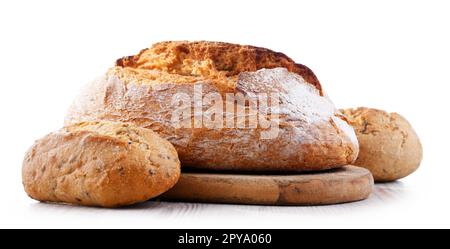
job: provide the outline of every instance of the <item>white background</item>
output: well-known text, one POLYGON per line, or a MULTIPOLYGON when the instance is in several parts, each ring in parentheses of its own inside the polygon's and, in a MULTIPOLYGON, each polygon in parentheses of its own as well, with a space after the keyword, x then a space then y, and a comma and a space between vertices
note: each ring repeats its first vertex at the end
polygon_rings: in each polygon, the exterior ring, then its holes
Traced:
POLYGON ((448 1, 311 1, 307 3, 296 0, 288 1, 171 1, 167 0, 151 1, 17 1, 0 1, 0 118, 0 227, 150 227, 154 228, 215 227, 263 228, 324 227, 450 227, 449 135, 450 35, 450 6, 448 1), (155 42, 163 40, 211 40, 256 45, 284 52, 298 62, 305 64, 315 71, 325 90, 338 107, 370 106, 397 112, 408 118, 421 138, 424 149, 424 159, 420 169, 414 174, 398 183, 378 186, 378 191, 368 201, 337 206, 315 207, 277 207, 160 203, 149 202, 133 208, 110 210, 42 204, 29 199, 24 192, 21 183, 21 164, 25 152, 35 139, 61 127, 66 110, 80 87, 105 71, 119 57, 133 54, 155 42))

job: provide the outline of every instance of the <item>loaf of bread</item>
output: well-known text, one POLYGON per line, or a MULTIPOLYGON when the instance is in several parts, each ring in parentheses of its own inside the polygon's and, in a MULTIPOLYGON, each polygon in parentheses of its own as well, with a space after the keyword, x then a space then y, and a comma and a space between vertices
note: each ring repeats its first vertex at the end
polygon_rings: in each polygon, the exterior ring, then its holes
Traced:
POLYGON ((408 121, 403 117, 396 113, 388 113, 384 111, 375 109, 361 107, 359 108, 342 110, 354 128, 360 145, 360 153, 354 165, 364 167, 370 170, 374 177, 375 181, 382 182, 393 181, 407 176, 417 170, 422 159, 422 146, 418 136, 408 121))
POLYGON ((295 62, 283 54, 262 48, 215 42, 162 42, 142 51, 137 55, 122 58, 104 75, 86 87, 72 105, 66 118, 66 124, 88 121, 104 120, 134 123, 139 126, 151 129, 170 141, 177 150, 183 167, 218 170, 300 171, 321 170, 338 167, 352 163, 358 155, 358 143, 353 130, 323 91, 319 81, 310 69, 295 62), (277 95, 276 100, 267 101, 267 108, 259 102, 259 109, 252 108, 250 101, 241 102, 227 99, 227 94, 240 94, 250 99, 256 96, 268 96, 277 95), (216 106, 223 107, 224 113, 215 116, 212 127, 205 120, 214 103, 205 100, 207 96, 219 96, 224 102, 213 101, 216 106), (189 114, 182 117, 180 123, 174 124, 174 114, 180 107, 178 101, 181 95, 189 105, 182 107, 189 114), (256 117, 276 117, 268 120, 269 125, 264 126, 259 123, 251 127, 249 119, 256 117), (247 111, 237 115, 239 109, 247 111), (195 95, 200 91, 200 101, 195 95), (195 110, 205 111, 199 115, 195 110), (231 124, 224 121, 231 120, 231 124))
POLYGON ((174 186, 180 175, 180 164, 175 148, 167 141, 151 131, 128 124, 104 122, 93 122, 73 125, 52 133, 37 141, 26 154, 23 165, 22 175, 25 190, 31 198, 46 202, 59 202, 91 206, 114 207, 128 205, 144 201, 157 196, 174 186))

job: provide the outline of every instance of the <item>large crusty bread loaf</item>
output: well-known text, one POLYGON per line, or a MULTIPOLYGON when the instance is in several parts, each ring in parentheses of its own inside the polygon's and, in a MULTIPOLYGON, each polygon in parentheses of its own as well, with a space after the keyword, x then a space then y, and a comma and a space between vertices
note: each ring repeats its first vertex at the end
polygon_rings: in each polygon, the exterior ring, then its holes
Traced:
POLYGON ((122 123, 97 122, 95 123, 82 123, 64 128, 57 132, 52 133, 37 141, 27 153, 24 160, 22 173, 24 187, 29 196, 37 200, 49 202, 60 202, 91 206, 116 207, 144 201, 157 196, 174 186, 180 175, 180 164, 175 148, 168 142, 149 130, 122 123))
MULTIPOLYGON (((183 166, 205 169, 232 170, 267 170, 296 171, 319 170, 338 167, 352 163, 356 159, 358 152, 358 143, 353 130, 333 104, 323 93, 319 82, 311 70, 304 66, 296 63, 286 55, 261 48, 214 42, 162 42, 142 51, 138 55, 121 58, 106 74, 87 86, 72 105, 66 118, 66 124, 96 120, 107 120, 129 122, 151 129, 170 141, 176 148, 183 166), (181 93, 191 97, 192 105, 196 104, 194 86, 201 86, 203 95, 217 93, 225 100, 226 93, 240 93, 248 97, 263 93, 279 93, 279 108, 258 109, 258 116, 263 113, 278 115, 276 120, 279 128, 276 138, 263 139, 262 133, 268 131, 267 127, 217 127, 195 126, 199 123, 194 113, 182 120, 192 124, 192 128, 174 126, 172 117, 175 107, 173 101, 174 96, 181 93)), ((233 116, 236 125, 241 119, 226 108, 223 117, 233 116)), ((203 111, 212 107, 203 101, 203 111)), ((246 102, 240 106, 249 111, 249 103, 246 102)), ((255 113, 247 112, 244 116, 248 118, 255 113)), ((224 101, 223 106, 231 102, 224 101)))

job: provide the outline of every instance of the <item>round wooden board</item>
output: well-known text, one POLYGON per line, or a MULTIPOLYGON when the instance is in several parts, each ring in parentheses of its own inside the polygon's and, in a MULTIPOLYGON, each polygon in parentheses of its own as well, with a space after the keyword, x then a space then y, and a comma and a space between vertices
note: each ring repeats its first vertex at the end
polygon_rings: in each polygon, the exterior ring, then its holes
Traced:
POLYGON ((370 172, 365 169, 353 166, 346 166, 340 169, 336 169, 325 172, 281 175, 228 174, 210 173, 183 173, 179 181, 176 186, 160 197, 161 200, 218 203, 273 205, 325 205, 351 202, 366 199, 372 192, 374 181, 370 172))

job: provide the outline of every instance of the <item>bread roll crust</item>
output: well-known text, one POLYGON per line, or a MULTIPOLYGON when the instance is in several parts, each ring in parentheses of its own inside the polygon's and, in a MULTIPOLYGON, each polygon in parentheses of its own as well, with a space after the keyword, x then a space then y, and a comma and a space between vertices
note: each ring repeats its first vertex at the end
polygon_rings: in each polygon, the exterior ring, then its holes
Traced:
MULTIPOLYGON (((157 44, 135 56, 119 59, 116 65, 104 75, 86 87, 72 105, 66 118, 67 124, 85 121, 100 120, 107 120, 133 123, 139 126, 151 129, 170 141, 176 148, 183 166, 200 169, 223 170, 272 171, 299 171, 322 170, 350 164, 355 160, 358 153, 358 144, 354 132, 327 96, 323 96, 320 84, 312 72, 304 66, 295 63, 283 54, 260 48, 222 43, 200 42, 168 42, 157 44), (241 93, 246 96, 262 93, 279 93, 281 108, 271 111, 279 115, 279 135, 274 139, 261 139, 262 128, 207 128, 203 126, 195 128, 175 128, 171 120, 174 108, 171 101, 176 94, 184 93, 191 97, 194 93, 194 85, 202 87, 203 96, 212 93, 218 93, 225 99, 227 93, 241 93)), ((194 123, 195 115, 188 116, 188 122, 194 123)), ((235 114, 225 110, 224 116, 235 114)), ((245 119, 251 115, 246 112, 245 119)), ((203 109, 210 107, 203 104, 203 109)))
POLYGON ((385 182, 394 181, 405 177, 417 170, 421 163, 423 150, 420 140, 413 128, 407 120, 399 114, 395 113, 388 113, 381 110, 362 107, 354 109, 346 109, 342 111, 347 117, 354 128, 358 138, 360 146, 360 152, 358 157, 354 164, 369 169, 374 176, 375 181, 380 182, 385 182))
POLYGON ((22 172, 24 188, 30 197, 37 200, 47 202, 59 202, 90 206, 114 207, 128 205, 144 201, 157 196, 171 188, 177 182, 180 175, 180 165, 176 151, 171 144, 151 131, 136 127, 128 124, 96 122, 94 123, 83 123, 70 126, 48 135, 36 142, 27 153, 24 160, 22 172))

